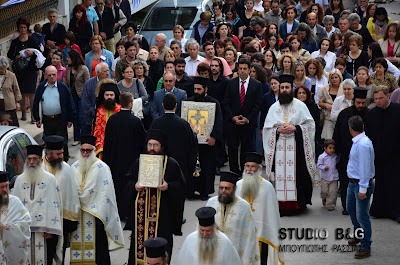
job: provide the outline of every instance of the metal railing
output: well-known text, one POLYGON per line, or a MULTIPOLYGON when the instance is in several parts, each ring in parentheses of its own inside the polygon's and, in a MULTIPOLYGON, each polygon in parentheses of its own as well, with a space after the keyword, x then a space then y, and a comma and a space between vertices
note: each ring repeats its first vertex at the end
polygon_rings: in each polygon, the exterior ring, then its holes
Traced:
POLYGON ((0 9, 0 39, 10 34, 11 34, 17 30, 16 25, 16 21, 21 17, 25 17, 30 21, 31 25, 31 29, 33 29, 33 25, 37 22, 43 20, 47 17, 46 13, 48 9, 53 8, 57 8, 58 0, 27 0, 23 3, 5 7, 0 9))

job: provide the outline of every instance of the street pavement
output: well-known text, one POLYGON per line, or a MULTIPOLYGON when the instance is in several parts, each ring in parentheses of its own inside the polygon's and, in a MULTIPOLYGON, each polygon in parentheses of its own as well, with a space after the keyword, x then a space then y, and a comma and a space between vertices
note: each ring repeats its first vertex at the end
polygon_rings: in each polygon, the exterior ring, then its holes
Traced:
MULTIPOLYGON (((314 187, 312 201, 313 205, 309 206, 307 210, 300 215, 294 216, 287 216, 281 217, 281 227, 286 229, 293 228, 307 228, 317 230, 323 237, 328 230, 328 236, 326 240, 318 239, 308 240, 288 239, 282 240, 281 245, 289 246, 286 252, 281 256, 286 265, 324 265, 343 264, 384 265, 395 265, 400 264, 400 224, 388 219, 377 219, 371 218, 372 226, 372 248, 371 257, 361 260, 354 259, 354 250, 346 246, 348 240, 344 239, 337 239, 334 232, 342 229, 345 231, 352 228, 350 217, 341 214, 342 210, 339 197, 337 201, 338 208, 333 211, 327 211, 322 205, 320 197, 320 187, 314 187), (311 251, 314 250, 318 252, 302 252, 298 249, 311 251)), ((188 220, 182 227, 183 236, 179 237, 174 236, 174 244, 171 264, 176 264, 179 251, 187 235, 195 230, 198 222, 194 212, 199 208, 205 206, 207 203, 199 200, 187 200, 185 204, 185 208, 184 217, 188 220)), ((127 263, 130 243, 130 232, 124 230, 125 248, 110 253, 112 265, 121 265, 127 263)), ((393 22, 400 20, 400 15, 399 0, 386 4, 379 4, 386 8, 393 22)), ((42 130, 26 121, 20 121, 20 126, 23 128, 40 143, 42 130)), ((68 128, 69 139, 70 165, 76 160, 76 155, 79 150, 79 146, 72 147, 73 137, 73 130, 68 128)), ((219 176, 216 176, 215 189, 217 192, 218 186, 219 176)), ((69 264, 69 254, 67 250, 66 260, 66 264, 69 264)), ((226 166, 221 170, 228 170, 228 166, 226 166)), ((298 231, 301 237, 303 231, 298 231)))

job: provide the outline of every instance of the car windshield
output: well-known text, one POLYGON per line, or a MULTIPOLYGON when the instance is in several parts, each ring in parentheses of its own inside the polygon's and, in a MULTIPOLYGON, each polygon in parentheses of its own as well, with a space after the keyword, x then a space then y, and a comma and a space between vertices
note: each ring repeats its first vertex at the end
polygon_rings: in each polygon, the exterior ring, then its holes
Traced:
POLYGON ((185 30, 189 29, 197 13, 197 7, 161 7, 160 8, 154 9, 143 27, 143 30, 170 30, 176 25, 181 25, 185 30))

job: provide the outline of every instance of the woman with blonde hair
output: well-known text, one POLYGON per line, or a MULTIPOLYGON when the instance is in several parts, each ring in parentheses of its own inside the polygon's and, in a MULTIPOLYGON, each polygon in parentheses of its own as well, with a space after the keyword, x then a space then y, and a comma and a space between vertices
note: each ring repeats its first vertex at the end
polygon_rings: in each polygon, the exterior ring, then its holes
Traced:
POLYGON ((164 56, 163 60, 164 64, 168 61, 175 61, 176 57, 175 58, 175 53, 171 50, 167 50, 164 55, 164 56))
POLYGON ((260 41, 257 39, 253 39, 253 40, 249 42, 248 46, 254 46, 252 47, 256 48, 257 52, 262 52, 262 47, 260 41))
POLYGON ((229 66, 232 71, 232 73, 237 72, 236 64, 235 63, 237 59, 237 50, 232 46, 228 46, 226 47, 225 48, 223 58, 226 60, 229 66))
POLYGON ((278 61, 278 66, 281 70, 278 73, 278 75, 286 74, 288 75, 292 75, 293 71, 294 63, 295 65, 296 59, 290 54, 284 54, 282 55, 281 55, 278 61))
POLYGON ((298 88, 299 87, 305 87, 309 89, 311 92, 311 87, 312 83, 311 79, 307 77, 305 67, 302 61, 296 61, 294 64, 293 71, 293 75, 295 78, 293 82, 294 89, 298 88))
POLYGON ((315 103, 318 104, 319 102, 319 91, 321 87, 328 84, 328 81, 324 74, 324 70, 322 64, 316 59, 311 59, 305 64, 306 74, 311 80, 311 92, 314 98, 315 103))
POLYGON ((372 81, 370 76, 369 74, 369 70, 366 66, 362 66, 357 69, 356 77, 355 75, 354 80, 355 82, 358 87, 362 87, 368 89, 368 91, 366 99, 366 106, 370 109, 371 109, 376 106, 375 105, 373 97, 373 92, 376 86, 372 81))
POLYGON ((332 108, 333 103, 336 97, 343 95, 343 91, 342 82, 343 80, 341 72, 337 69, 333 69, 329 74, 328 80, 329 84, 321 87, 319 91, 319 102, 318 104, 322 111, 323 115, 323 127, 321 137, 323 139, 331 139, 333 135, 335 123, 336 122, 332 121, 330 116, 332 108))
MULTIPOLYGON (((96 65, 97 65, 102 62, 103 62, 107 63, 110 70, 112 69, 112 64, 114 60, 114 58, 113 54, 109 51, 105 49, 105 45, 100 35, 96 35, 91 38, 90 43, 92 50, 85 55, 85 64, 89 70, 90 76, 92 77, 97 76, 95 69, 96 65)), ((110 79, 111 77, 111 70, 110 72, 110 79)))
POLYGON ((173 38, 169 40, 169 46, 170 46, 172 41, 175 40, 177 40, 181 42, 182 48, 182 52, 185 53, 185 47, 184 49, 187 40, 188 39, 184 38, 184 29, 181 25, 177 25, 173 28, 173 32, 174 38, 173 38))

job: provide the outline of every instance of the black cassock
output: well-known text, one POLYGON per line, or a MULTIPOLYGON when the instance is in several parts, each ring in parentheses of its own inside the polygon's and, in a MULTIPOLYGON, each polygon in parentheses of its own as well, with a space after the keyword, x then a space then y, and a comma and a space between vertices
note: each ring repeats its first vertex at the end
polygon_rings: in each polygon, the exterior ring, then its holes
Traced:
POLYGON ((378 217, 385 217, 395 219, 400 218, 400 201, 398 197, 400 182, 400 143, 399 139, 400 131, 400 104, 395 103, 391 103, 386 109, 381 109, 376 107, 369 111, 365 119, 365 128, 366 134, 371 140, 374 146, 375 160, 375 189, 370 212, 371 216, 378 217))
POLYGON ((151 129, 158 129, 167 133, 168 135, 168 141, 167 145, 168 149, 168 154, 178 162, 181 168, 183 174, 186 180, 186 197, 194 197, 194 186, 193 173, 195 168, 197 156, 196 157, 197 143, 197 139, 191 128, 189 123, 178 116, 174 113, 164 113, 166 114, 155 119, 151 125, 151 129))
POLYGON ((127 194, 127 186, 129 182, 129 172, 132 165, 139 157, 140 153, 142 153, 146 134, 140 119, 136 117, 128 110, 121 110, 121 111, 111 116, 107 123, 105 131, 105 137, 103 151, 103 161, 110 167, 114 184, 117 204, 120 217, 124 219, 128 215, 127 210, 128 206, 126 194, 127 194))
POLYGON ((344 210, 346 209, 347 193, 347 188, 349 180, 347 174, 347 166, 349 158, 350 151, 352 146, 352 137, 349 130, 348 121, 352 116, 358 115, 365 120, 365 116, 368 111, 367 107, 363 111, 359 112, 355 106, 351 106, 341 111, 338 116, 334 131, 333 138, 336 144, 335 148, 336 153, 340 155, 340 160, 337 165, 337 169, 339 174, 340 186, 340 191, 342 206, 344 210))
MULTIPOLYGON (((181 230, 183 217, 184 203, 184 194, 185 180, 179 165, 176 160, 171 157, 168 157, 167 164, 165 172, 164 179, 168 184, 168 190, 161 192, 157 233, 157 237, 162 237, 168 240, 166 248, 167 252, 170 258, 172 255, 173 239, 173 235, 182 236, 182 232, 181 230)), ((129 213, 128 220, 125 226, 124 230, 132 230, 131 243, 130 248, 128 265, 134 265, 135 263, 136 252, 135 245, 136 232, 135 221, 135 201, 138 193, 135 188, 135 185, 138 180, 139 160, 138 158, 137 160, 132 168, 130 175, 131 180, 129 186, 130 193, 129 206, 129 213)))
POLYGON ((210 146, 207 144, 199 144, 199 160, 201 169, 199 177, 195 179, 195 186, 200 195, 204 197, 210 194, 214 193, 214 185, 217 162, 216 151, 217 151, 218 143, 222 143, 223 139, 222 135, 223 133, 223 123, 221 107, 219 102, 215 98, 205 95, 207 96, 201 98, 191 97, 186 100, 191 101, 212 103, 216 103, 216 110, 214 124, 213 129, 210 135, 211 137, 215 138, 216 142, 215 146, 210 146))

